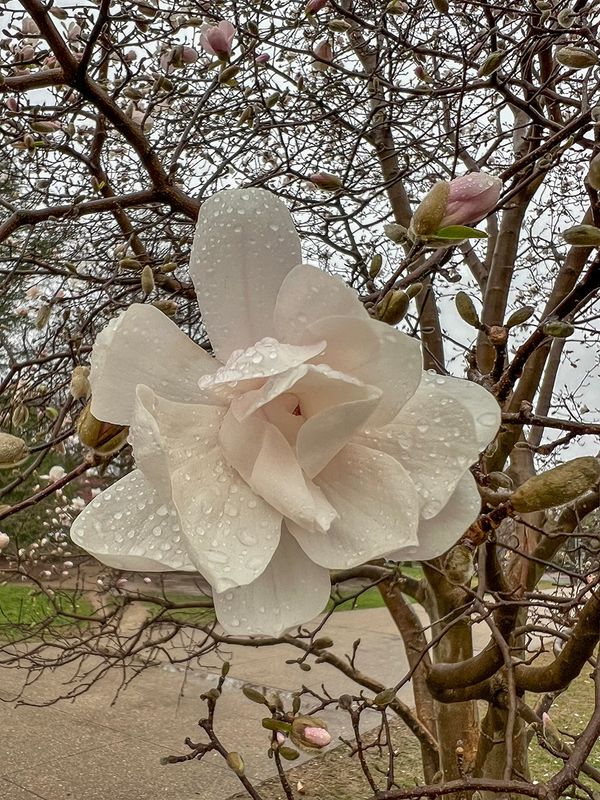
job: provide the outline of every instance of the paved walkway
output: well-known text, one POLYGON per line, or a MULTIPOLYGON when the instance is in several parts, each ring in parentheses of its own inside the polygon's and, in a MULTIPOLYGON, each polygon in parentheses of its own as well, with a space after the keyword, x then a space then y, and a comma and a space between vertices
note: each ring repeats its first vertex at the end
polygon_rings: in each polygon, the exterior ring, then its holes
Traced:
MULTIPOLYGON (((201 740, 197 721, 206 713, 199 695, 214 683, 221 663, 214 655, 207 658, 205 667, 187 671, 164 664, 148 669, 111 705, 122 676, 116 671, 73 702, 65 702, 41 708, 0 703, 0 800, 224 800, 241 789, 236 777, 218 758, 161 767, 159 761, 162 756, 186 752, 183 739, 201 740)), ((290 693, 304 684, 319 691, 322 684, 334 694, 357 690, 353 683, 328 664, 314 664, 310 672, 300 671, 297 665, 285 665, 285 659, 298 656, 299 651, 289 646, 263 648, 233 647, 228 687, 217 705, 217 730, 227 748, 243 753, 249 776, 259 780, 273 775, 273 762, 267 758, 268 736, 260 725, 264 709, 244 698, 239 689, 245 682, 290 693)), ((407 666, 403 649, 386 608, 335 613, 323 631, 335 641, 332 651, 341 656, 352 651, 352 643, 360 636, 361 644, 356 662, 358 668, 389 686, 405 673, 407 666)), ((35 704, 56 696, 76 669, 64 667, 53 674, 45 672, 38 681, 25 689, 24 698, 35 704)), ((16 695, 25 677, 24 672, 0 667, 0 698, 8 700, 16 695)), ((349 733, 348 716, 340 711, 324 714, 334 738, 349 733)), ((409 684, 400 691, 402 699, 412 704, 412 689, 409 684)), ((481 647, 489 636, 483 627, 477 637, 481 647)))

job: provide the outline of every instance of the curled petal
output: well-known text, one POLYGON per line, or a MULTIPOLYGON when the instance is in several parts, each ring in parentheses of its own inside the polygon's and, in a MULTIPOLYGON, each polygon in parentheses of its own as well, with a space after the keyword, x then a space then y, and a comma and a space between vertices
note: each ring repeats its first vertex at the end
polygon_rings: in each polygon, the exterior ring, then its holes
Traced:
POLYGON ((133 436, 134 453, 139 454, 140 447, 144 448, 142 464, 159 469, 166 463, 171 486, 173 503, 179 515, 183 539, 191 561, 218 592, 254 580, 267 566, 279 542, 282 515, 254 493, 243 479, 225 462, 218 440, 218 431, 223 413, 222 409, 201 405, 172 403, 140 387, 138 399, 145 412, 144 421, 150 416, 154 419, 151 436, 145 438, 138 433, 133 436), (157 445, 161 452, 152 452, 157 445))
POLYGON ((198 379, 217 370, 218 363, 188 337, 160 311, 152 306, 135 304, 110 323, 98 336, 93 347, 89 380, 92 388, 92 413, 99 420, 121 425, 130 424, 135 401, 135 389, 138 384, 145 384, 167 398, 187 402, 198 397, 198 379))
POLYGON ((162 497, 153 489, 140 470, 134 470, 93 499, 74 520, 71 529, 72 541, 103 563, 116 569, 145 572, 179 570, 196 571, 187 554, 175 508, 170 504, 165 504, 162 497))
POLYGON ((405 469, 389 455, 351 443, 340 452, 315 480, 320 489, 339 515, 325 535, 310 532, 293 523, 286 523, 308 557, 322 566, 333 568, 347 568, 358 565, 398 548, 417 546, 418 506, 418 495, 405 469))
POLYGON ((280 287, 289 270, 301 260, 300 242, 289 212, 283 202, 267 191, 254 188, 223 190, 205 201, 200 210, 190 264, 190 273, 195 286, 207 330, 217 357, 225 363, 234 350, 251 346, 261 339, 274 336, 273 312, 280 287))
POLYGON ((259 578, 248 584, 213 596, 218 620, 228 633, 235 635, 250 634, 272 636, 279 636, 288 628, 311 620, 325 609, 330 593, 330 580, 328 570, 318 566, 306 556, 290 534, 284 528, 279 545, 271 562, 259 578))
POLYGON ((396 550, 387 556, 392 560, 401 561, 410 561, 414 560, 423 561, 438 557, 450 549, 463 535, 478 516, 481 506, 481 501, 476 482, 470 472, 466 472, 464 476, 460 479, 453 493, 446 504, 437 515, 429 519, 421 519, 417 530, 418 544, 396 550))
POLYGON ((229 411, 222 424, 219 436, 226 462, 237 471, 254 491, 258 495, 287 518, 295 521, 309 529, 323 533, 328 530, 336 514, 335 509, 328 503, 323 494, 302 472, 292 448, 283 434, 275 426, 256 415, 240 421, 229 411))
POLYGON ((499 408, 493 396, 480 387, 462 380, 425 373, 417 391, 392 422, 376 430, 368 430, 356 439, 365 445, 390 454, 404 466, 416 486, 421 498, 421 516, 428 518, 436 516, 447 502, 470 465, 476 461, 482 448, 493 438, 499 423, 499 408))
POLYGON ((274 315, 276 335, 282 341, 301 344, 306 342, 305 332, 306 326, 325 318, 333 316, 354 317, 369 319, 368 314, 361 303, 355 290, 346 285, 344 281, 312 266, 300 265, 292 269, 282 282, 277 299, 274 315))

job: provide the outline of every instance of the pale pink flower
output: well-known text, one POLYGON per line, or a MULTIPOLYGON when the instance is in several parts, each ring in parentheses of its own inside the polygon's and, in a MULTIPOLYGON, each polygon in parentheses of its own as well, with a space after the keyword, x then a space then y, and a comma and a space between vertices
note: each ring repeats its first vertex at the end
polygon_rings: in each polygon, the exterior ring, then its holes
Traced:
POLYGON ((461 537, 480 512, 480 497, 469 467, 494 437, 500 420, 498 403, 483 387, 466 381, 423 372, 420 346, 416 340, 370 317, 355 292, 342 281, 301 261, 300 241, 285 205, 268 191, 252 188, 221 191, 202 204, 189 267, 215 357, 187 337, 171 319, 149 304, 132 304, 99 335, 91 356, 92 414, 107 423, 127 426, 137 468, 92 501, 72 523, 71 539, 112 568, 142 572, 178 570, 201 572, 212 588, 217 618, 226 630, 237 633, 274 635, 313 618, 325 608, 330 592, 329 570, 350 568, 387 555, 399 560, 427 560, 442 554, 461 537))
POLYGON ((503 182, 498 178, 483 172, 472 172, 450 181, 450 190, 445 213, 439 228, 454 225, 469 225, 477 222, 487 216, 498 202, 503 182))
POLYGON ((328 4, 328 0, 309 0, 305 8, 306 14, 314 14, 323 8, 328 4))
POLYGON ((201 29, 200 43, 204 50, 210 54, 214 55, 223 60, 227 60, 231 54, 232 42, 236 32, 235 26, 228 21, 224 20, 215 25, 204 25, 201 29))

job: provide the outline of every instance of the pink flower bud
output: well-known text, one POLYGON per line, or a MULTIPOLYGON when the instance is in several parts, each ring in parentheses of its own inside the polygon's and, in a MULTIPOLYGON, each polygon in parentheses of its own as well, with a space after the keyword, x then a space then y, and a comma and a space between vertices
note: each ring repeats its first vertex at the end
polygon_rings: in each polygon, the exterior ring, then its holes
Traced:
POLYGON ((236 32, 235 27, 228 21, 223 20, 216 25, 204 25, 201 29, 200 43, 204 50, 210 54, 215 55, 222 60, 228 60, 232 49, 231 45, 236 32))
POLYGON ((10 542, 10 539, 8 535, 2 532, 0 532, 0 552, 6 548, 10 542))
POLYGON ((286 738, 286 737, 281 731, 277 731, 276 734, 276 739, 277 743, 281 745, 285 742, 286 738))
POLYGON ((6 105, 9 110, 13 112, 17 112, 18 110, 18 103, 15 97, 8 97, 6 101, 6 105))
POLYGON ((190 64, 194 63, 198 60, 199 56, 198 52, 194 48, 187 46, 183 46, 181 56, 183 64, 190 64))
POLYGON ((316 45, 313 52, 316 60, 313 64, 313 69, 319 71, 323 71, 327 70, 329 65, 321 62, 331 62, 333 58, 333 53, 331 45, 328 39, 324 39, 316 45))
POLYGON ((326 191, 335 191, 343 187, 343 182, 339 176, 325 172, 317 172, 308 176, 309 181, 317 187, 326 191))
POLYGON ((327 746, 331 741, 331 736, 327 730, 317 727, 306 727, 304 730, 304 734, 305 742, 310 744, 315 747, 321 748, 327 746))
POLYGON ((469 225, 477 222, 487 216, 496 205, 498 201, 502 187, 500 179, 485 173, 469 173, 450 181, 450 187, 446 209, 439 228, 453 225, 469 225))
POLYGON ((262 53, 258 55, 257 55, 254 61, 258 64, 265 64, 269 62, 270 60, 270 55, 266 53, 262 53))
POLYGON ((314 14, 323 8, 328 4, 328 0, 309 0, 305 8, 306 14, 314 14))
POLYGON ((327 730, 326 724, 321 720, 315 717, 305 716, 298 716, 293 721, 291 726, 290 737, 293 743, 301 747, 308 749, 320 749, 327 746, 331 741, 331 736, 327 730))
POLYGON ((28 17, 24 17, 21 24, 21 31, 23 35, 28 36, 36 36, 40 34, 39 28, 32 18, 28 17))

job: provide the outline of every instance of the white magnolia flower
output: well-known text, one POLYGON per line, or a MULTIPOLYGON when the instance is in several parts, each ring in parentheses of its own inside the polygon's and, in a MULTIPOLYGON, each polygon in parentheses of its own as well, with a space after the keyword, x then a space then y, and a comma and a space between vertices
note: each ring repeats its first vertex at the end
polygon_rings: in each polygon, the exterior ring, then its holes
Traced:
POLYGON ((445 552, 476 518, 481 504, 469 467, 498 430, 499 408, 490 394, 472 382, 423 373, 419 342, 369 317, 352 288, 317 268, 301 264, 300 242, 286 207, 272 195, 256 188, 223 191, 205 202, 201 209, 190 269, 216 358, 211 357, 151 305, 132 305, 97 337, 91 361, 92 413, 103 421, 130 426, 130 438, 138 468, 92 500, 71 527, 73 540, 111 567, 144 572, 174 570, 200 571, 212 585, 217 616, 226 631, 275 635, 320 613, 330 592, 329 569, 351 567, 387 553, 401 559, 429 559, 445 552))

